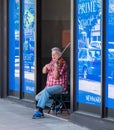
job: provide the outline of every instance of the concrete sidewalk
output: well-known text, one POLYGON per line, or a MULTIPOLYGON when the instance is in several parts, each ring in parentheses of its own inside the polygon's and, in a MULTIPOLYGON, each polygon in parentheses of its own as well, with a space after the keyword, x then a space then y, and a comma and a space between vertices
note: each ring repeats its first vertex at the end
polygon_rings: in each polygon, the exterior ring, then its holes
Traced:
POLYGON ((45 117, 44 118, 36 119, 32 119, 32 115, 34 111, 32 108, 29 108, 20 104, 4 99, 0 99, 0 130, 60 130, 58 129, 65 130, 89 130, 88 128, 82 127, 72 123, 65 119, 59 118, 56 116, 50 115, 45 113, 45 117))

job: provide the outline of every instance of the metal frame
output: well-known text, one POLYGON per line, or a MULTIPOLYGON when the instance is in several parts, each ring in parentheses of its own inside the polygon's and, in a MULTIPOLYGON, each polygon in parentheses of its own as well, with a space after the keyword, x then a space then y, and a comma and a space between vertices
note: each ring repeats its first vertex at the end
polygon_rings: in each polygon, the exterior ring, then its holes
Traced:
POLYGON ((7 96, 7 82, 5 81, 9 80, 7 78, 7 33, 4 32, 7 32, 7 0, 1 1, 3 0, 0 0, 0 23, 1 27, 0 34, 0 78, 1 76, 0 81, 0 97, 2 98, 7 96))
POLYGON ((79 105, 78 105, 76 97, 77 90, 76 87, 78 84, 78 77, 77 72, 76 74, 77 69, 76 65, 75 65, 78 54, 77 50, 76 52, 77 48, 77 45, 74 43, 78 42, 75 40, 77 40, 76 35, 76 20, 77 22, 76 12, 77 8, 76 7, 76 0, 72 0, 71 3, 71 63, 70 61, 71 65, 71 77, 70 75, 71 83, 71 112, 78 110, 79 105))
POLYGON ((19 38, 20 42, 20 86, 19 95, 19 99, 22 99, 22 86, 23 86, 21 78, 22 80, 23 78, 23 73, 22 75, 23 69, 22 64, 23 66, 23 59, 22 61, 23 57, 23 52, 22 54, 23 50, 22 52, 23 48, 21 47, 23 47, 22 42, 23 44, 23 38, 24 40, 23 36, 24 36, 23 32, 24 34, 23 29, 23 14, 22 16, 24 8, 23 5, 23 0, 20 0, 20 40, 19 38))
POLYGON ((106 66, 106 0, 102 0, 102 33, 101 31, 102 35, 102 44, 103 42, 102 47, 102 58, 101 73, 102 74, 101 81, 101 105, 100 110, 101 114, 101 118, 107 117, 107 108, 105 106, 106 96, 105 92, 106 94, 106 68, 105 70, 106 66))
POLYGON ((36 67, 35 74, 35 78, 36 84, 35 85, 36 95, 41 89, 41 80, 42 82, 41 78, 42 80, 41 73, 42 73, 41 68, 41 3, 42 5, 41 0, 35 0, 36 6, 35 5, 36 13, 35 12, 36 16, 35 14, 36 21, 35 19, 36 25, 35 23, 36 27, 35 25, 36 30, 34 31, 36 32, 35 39, 36 43, 35 58, 35 69, 36 67))
MULTIPOLYGON (((2 37, 1 35, 2 35, 1 29, 2 30, 1 28, 0 33, 0 72, 2 71, 1 66, 2 68, 1 60, 2 62, 1 57, 1 52, 2 48, 1 50, 2 37)), ((2 97, 2 90, 3 92, 2 83, 2 79, 0 77, 0 97, 2 97)), ((2 21, 1 23, 2 18, 2 14, 1 11, 2 10, 1 6, 2 8, 1 4, 2 5, 0 0, 0 25, 2 28, 1 24, 2 26, 2 21)), ((0 75, 1 75, 2 74, 0 74, 0 75)))

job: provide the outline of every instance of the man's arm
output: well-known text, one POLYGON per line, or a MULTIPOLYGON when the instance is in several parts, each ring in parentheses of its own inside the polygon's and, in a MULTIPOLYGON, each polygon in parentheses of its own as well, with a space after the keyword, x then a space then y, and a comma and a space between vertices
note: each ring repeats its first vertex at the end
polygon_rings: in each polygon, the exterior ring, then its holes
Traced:
POLYGON ((55 79, 58 79, 59 77, 59 73, 58 69, 59 69, 57 64, 55 62, 54 69, 54 75, 55 79))
POLYGON ((54 66, 54 73, 53 71, 55 79, 57 79, 62 75, 64 75, 62 74, 66 72, 68 68, 66 67, 68 67, 65 61, 62 65, 63 66, 59 66, 59 65, 55 63, 54 66))

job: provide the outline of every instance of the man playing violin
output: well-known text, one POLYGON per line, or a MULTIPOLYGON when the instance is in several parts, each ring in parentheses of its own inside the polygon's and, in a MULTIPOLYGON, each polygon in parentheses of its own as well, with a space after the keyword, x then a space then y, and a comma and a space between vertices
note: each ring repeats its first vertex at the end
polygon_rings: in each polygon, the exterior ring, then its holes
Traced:
POLYGON ((52 59, 49 64, 47 64, 43 67, 42 72, 43 74, 47 74, 47 79, 45 88, 39 93, 35 96, 35 98, 37 102, 37 104, 38 110, 34 113, 32 118, 34 119, 37 118, 44 116, 43 111, 43 109, 47 106, 51 107, 52 103, 52 100, 49 99, 50 96, 54 94, 59 94, 63 92, 64 91, 66 91, 68 79, 67 78, 67 72, 68 67, 66 61, 62 58, 61 51, 58 47, 55 47, 51 49, 52 53, 52 59))

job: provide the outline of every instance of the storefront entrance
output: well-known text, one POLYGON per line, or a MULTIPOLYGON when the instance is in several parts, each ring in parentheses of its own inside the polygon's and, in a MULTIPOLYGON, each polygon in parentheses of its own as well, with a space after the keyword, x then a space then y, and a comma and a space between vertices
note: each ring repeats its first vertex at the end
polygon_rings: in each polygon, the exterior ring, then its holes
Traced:
MULTIPOLYGON (((9 76, 8 95, 10 97, 15 97, 19 99, 21 99, 33 101, 36 94, 45 87, 46 77, 47 76, 42 74, 41 70, 44 65, 48 63, 51 59, 51 48, 56 46, 60 48, 64 52, 62 56, 67 61, 68 65, 68 78, 69 82, 68 86, 69 92, 70 95, 70 46, 66 49, 65 49, 68 44, 69 44, 70 40, 70 0, 47 0, 49 1, 42 0, 41 4, 40 1, 35 2, 34 0, 28 0, 26 3, 26 0, 19 2, 21 1, 15 0, 10 0, 9 5, 9 34, 8 39, 9 37, 9 73, 8 78, 9 76), (37 12, 36 14, 34 13, 37 12)), ((68 103, 68 107, 70 108, 70 97, 69 95, 68 103)))
MULTIPOLYGON (((69 44, 70 40, 70 0, 51 0, 45 1, 47 0, 42 0, 42 15, 41 24, 42 22, 41 29, 41 63, 42 67, 46 64, 51 60, 51 48, 56 47, 58 47, 63 51, 68 44, 69 44)), ((70 45, 65 51, 62 56, 67 61, 68 65, 68 78, 69 82, 68 87, 69 95, 70 95, 70 49, 70 45)), ((46 79, 46 75, 42 75, 42 88, 44 88, 46 79)), ((65 111, 63 111, 63 114, 58 114, 58 116, 62 116, 61 115, 68 118, 69 114, 65 111)), ((69 97, 69 99, 65 99, 67 100, 66 104, 68 108, 69 109, 70 109, 70 96, 69 97)))

